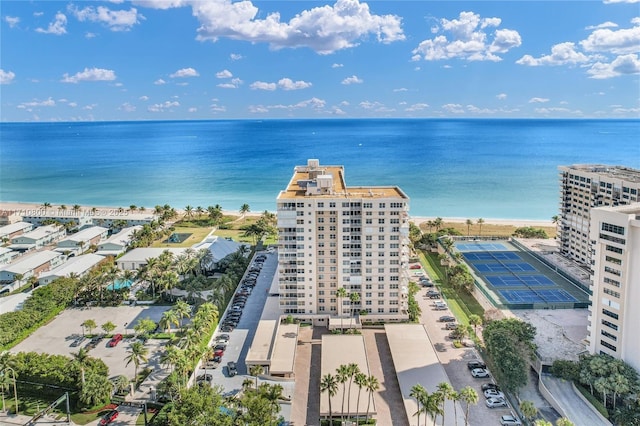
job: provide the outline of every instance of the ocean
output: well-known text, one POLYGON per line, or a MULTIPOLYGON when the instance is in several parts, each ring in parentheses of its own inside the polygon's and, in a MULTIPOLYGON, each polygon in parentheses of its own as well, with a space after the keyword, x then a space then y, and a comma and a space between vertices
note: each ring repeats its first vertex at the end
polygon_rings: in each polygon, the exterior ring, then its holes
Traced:
POLYGON ((0 201, 111 206, 116 207, 170 205, 177 208, 220 205, 227 210, 238 210, 243 203, 248 203, 254 212, 276 209, 275 198, 290 180, 294 166, 305 164, 309 158, 320 159, 320 164, 344 165, 347 185, 398 185, 410 198, 412 216, 548 220, 559 211, 558 165, 583 163, 612 164, 640 168, 640 120, 365 119, 309 120, 263 120, 43 123, 0 123, 0 201))

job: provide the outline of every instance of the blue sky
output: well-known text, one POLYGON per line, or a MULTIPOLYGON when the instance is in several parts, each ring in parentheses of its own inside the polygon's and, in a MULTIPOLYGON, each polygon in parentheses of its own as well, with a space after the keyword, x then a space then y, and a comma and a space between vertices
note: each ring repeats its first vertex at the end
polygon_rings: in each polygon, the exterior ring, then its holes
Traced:
POLYGON ((71 121, 308 118, 444 117, 461 118, 636 118, 640 116, 640 5, 637 0, 576 1, 471 1, 261 1, 197 0, 93 1, 1 1, 0 89, 2 121, 71 121))

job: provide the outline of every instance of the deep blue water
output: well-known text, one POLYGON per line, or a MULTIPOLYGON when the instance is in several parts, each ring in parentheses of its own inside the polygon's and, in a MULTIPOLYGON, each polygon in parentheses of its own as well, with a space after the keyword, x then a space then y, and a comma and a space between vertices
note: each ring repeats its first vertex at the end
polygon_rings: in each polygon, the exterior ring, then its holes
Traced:
POLYGON ((318 158, 321 164, 343 164, 348 185, 398 185, 410 196, 411 215, 474 218, 548 219, 558 212, 558 165, 582 163, 612 164, 640 168, 640 120, 418 120, 390 119, 386 120, 308 120, 57 123, 0 123, 0 201, 20 201, 40 203, 117 206, 170 204, 175 207, 221 205, 224 209, 236 210, 245 202, 250 204, 252 211, 275 210, 275 199, 279 191, 285 188, 295 165, 306 164, 307 158, 318 158))

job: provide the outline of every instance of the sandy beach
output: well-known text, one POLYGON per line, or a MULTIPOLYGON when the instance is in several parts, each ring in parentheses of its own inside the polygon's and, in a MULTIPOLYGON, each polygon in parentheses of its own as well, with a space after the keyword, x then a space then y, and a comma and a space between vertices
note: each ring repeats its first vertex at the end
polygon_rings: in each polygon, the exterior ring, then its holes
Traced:
MULTIPOLYGON (((506 225, 520 227, 529 226, 536 227, 555 226, 551 220, 504 219, 498 218, 483 218, 485 224, 506 225)), ((35 212, 42 212, 44 208, 42 204, 18 202, 0 202, 0 212, 11 211, 26 215, 35 212)), ((81 211, 91 211, 95 208, 97 213, 107 214, 111 212, 117 211, 118 207, 110 206, 89 206, 81 205, 81 211)), ((476 222, 478 218, 441 217, 444 222, 465 224, 468 218, 476 222)), ((436 219, 436 217, 425 217, 413 216, 409 219, 417 225, 425 222, 436 219)), ((61 205, 52 203, 51 207, 46 208, 49 212, 59 209, 61 205)), ((238 211, 223 210, 223 214, 228 215, 240 215, 238 211)), ((137 211, 137 213, 152 213, 155 207, 146 207, 144 212, 137 211)), ((260 216, 263 212, 249 212, 245 216, 260 216)), ((185 213, 183 209, 176 208, 179 214, 185 213)), ((72 205, 66 205, 68 211, 72 210, 72 205)), ((126 210, 129 206, 120 206, 126 210)))

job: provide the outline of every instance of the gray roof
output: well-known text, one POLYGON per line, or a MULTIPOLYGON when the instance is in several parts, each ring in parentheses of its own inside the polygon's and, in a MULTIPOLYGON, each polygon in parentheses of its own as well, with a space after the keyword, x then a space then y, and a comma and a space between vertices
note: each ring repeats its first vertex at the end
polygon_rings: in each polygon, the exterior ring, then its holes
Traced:
POLYGON ((233 253, 237 251, 243 244, 238 242, 217 237, 211 244, 208 248, 213 256, 213 261, 217 262, 222 259, 228 255, 233 253))
POLYGON ((45 226, 41 226, 16 238, 30 238, 35 240, 39 240, 46 237, 51 234, 59 231, 60 227, 57 225, 47 225, 45 226))
POLYGON ((26 255, 22 257, 17 261, 0 268, 0 270, 7 271, 14 274, 24 274, 53 259, 63 255, 55 251, 45 250, 42 251, 26 255))
POLYGON ((154 258, 159 256, 165 251, 171 252, 176 256, 182 254, 187 248, 137 248, 130 251, 118 259, 117 260, 118 263, 123 262, 133 262, 137 263, 144 262, 150 258, 154 258))
POLYGON ((62 241, 60 243, 64 241, 72 241, 77 242, 84 241, 88 241, 108 231, 108 229, 103 227, 97 226, 92 226, 94 227, 89 227, 82 230, 76 233, 70 235, 62 241))
POLYGON ((67 277, 73 273, 80 275, 87 271, 104 259, 105 257, 93 254, 80 255, 82 256, 72 257, 63 264, 52 270, 43 274, 41 278, 49 277, 50 276, 67 277))
POLYGON ((11 234, 18 231, 26 229, 30 229, 33 228, 33 225, 27 222, 17 222, 15 223, 0 227, 0 236, 10 235, 11 234))
POLYGON ((137 225, 137 226, 128 227, 124 228, 119 232, 110 236, 107 240, 105 240, 102 244, 110 243, 120 245, 127 245, 131 240, 131 235, 134 231, 142 229, 142 226, 137 225))

